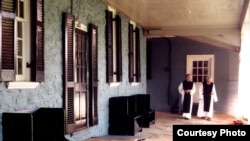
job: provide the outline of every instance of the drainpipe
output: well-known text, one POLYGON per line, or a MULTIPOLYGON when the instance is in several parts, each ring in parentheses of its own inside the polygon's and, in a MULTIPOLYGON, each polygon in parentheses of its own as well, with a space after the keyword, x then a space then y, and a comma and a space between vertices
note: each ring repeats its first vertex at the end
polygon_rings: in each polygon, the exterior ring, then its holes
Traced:
POLYGON ((171 105, 171 99, 170 101, 171 95, 170 97, 170 92, 171 84, 170 86, 171 78, 171 57, 172 47, 171 42, 169 38, 164 38, 168 43, 169 50, 168 54, 168 58, 169 64, 168 62, 168 67, 166 68, 169 73, 169 78, 168 76, 169 79, 167 89, 168 87, 167 93, 167 97, 168 105, 171 105))

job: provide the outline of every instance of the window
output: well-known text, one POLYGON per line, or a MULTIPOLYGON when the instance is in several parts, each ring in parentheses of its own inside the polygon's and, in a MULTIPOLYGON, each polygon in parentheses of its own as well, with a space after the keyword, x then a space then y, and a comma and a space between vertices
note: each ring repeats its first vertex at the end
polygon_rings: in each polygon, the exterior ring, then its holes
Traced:
POLYGON ((65 96, 65 105, 64 105, 66 113, 66 133, 73 133, 85 129, 98 123, 97 104, 97 83, 98 79, 97 68, 97 26, 90 24, 88 29, 83 25, 75 21, 75 16, 67 13, 65 13, 64 16, 64 36, 65 58, 64 64, 65 96))
POLYGON ((193 66, 192 64, 193 70, 192 69, 193 77, 193 81, 196 82, 201 82, 201 83, 205 81, 206 80, 206 76, 210 75, 208 74, 209 70, 209 61, 207 60, 201 60, 199 61, 193 61, 193 66))
POLYGON ((34 82, 40 82, 44 81, 44 19, 43 0, 7 0, 9 1, 3 0, 1 3, 1 27, 2 35, 0 39, 1 44, 0 50, 1 48, 0 75, 1 75, 0 80, 3 82, 8 82, 8 88, 32 88, 36 87, 40 83, 31 83, 34 82))
POLYGON ((206 76, 211 76, 213 79, 214 73, 214 55, 210 55, 206 54, 208 55, 187 55, 187 73, 191 73, 193 76, 193 81, 198 83, 201 82, 201 83, 205 81, 206 76))
POLYGON ((121 33, 121 20, 120 16, 115 14, 114 10, 112 11, 106 10, 106 51, 107 71, 107 83, 109 83, 111 87, 112 86, 119 85, 119 84, 122 80, 122 52, 121 33))
POLYGON ((16 80, 19 81, 24 81, 28 79, 28 80, 30 79, 29 74, 27 71, 29 70, 29 67, 24 66, 26 65, 25 62, 29 62, 27 63, 30 64, 30 58, 26 58, 29 48, 30 50, 30 45, 28 41, 29 38, 30 40, 29 28, 27 27, 30 27, 29 20, 29 16, 28 1, 17 0, 16 25, 17 26, 16 43, 17 47, 16 52, 16 80))
POLYGON ((128 53, 129 59, 129 82, 133 85, 137 85, 141 80, 140 60, 140 34, 138 26, 137 28, 134 23, 130 23, 129 26, 129 55, 128 53))

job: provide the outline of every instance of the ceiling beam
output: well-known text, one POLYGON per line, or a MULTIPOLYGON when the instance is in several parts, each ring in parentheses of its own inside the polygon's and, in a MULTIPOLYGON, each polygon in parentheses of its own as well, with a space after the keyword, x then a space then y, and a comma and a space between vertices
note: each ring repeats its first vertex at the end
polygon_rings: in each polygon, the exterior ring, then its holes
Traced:
POLYGON ((213 36, 206 36, 207 38, 215 40, 223 43, 226 44, 230 45, 234 47, 240 47, 241 45, 241 40, 240 36, 228 34, 223 34, 225 35, 213 36))
POLYGON ((240 49, 241 41, 241 36, 240 27, 195 27, 197 28, 191 27, 177 27, 175 28, 153 29, 144 30, 144 36, 148 38, 167 37, 173 37, 177 36, 185 38, 204 43, 219 47, 237 51, 240 49))
POLYGON ((144 31, 144 35, 147 37, 165 37, 182 36, 201 36, 220 35, 229 34, 233 35, 240 36, 240 27, 206 27, 202 28, 196 27, 198 28, 192 27, 180 27, 176 28, 172 27, 174 28, 155 29, 145 29, 144 31))
POLYGON ((186 37, 182 37, 184 38, 192 40, 199 42, 208 44, 214 46, 221 48, 227 49, 238 52, 240 51, 240 46, 235 46, 229 43, 224 42, 219 40, 216 38, 207 37, 203 36, 184 36, 186 37))

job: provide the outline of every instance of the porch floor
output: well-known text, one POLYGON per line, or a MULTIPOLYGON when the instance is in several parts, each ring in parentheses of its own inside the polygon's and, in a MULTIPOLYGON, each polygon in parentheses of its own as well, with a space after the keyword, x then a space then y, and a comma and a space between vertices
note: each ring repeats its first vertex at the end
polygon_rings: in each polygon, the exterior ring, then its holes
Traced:
POLYGON ((236 119, 232 116, 223 114, 215 114, 211 121, 208 121, 204 119, 199 118, 195 116, 192 116, 192 119, 188 120, 183 119, 181 115, 180 114, 176 114, 161 112, 156 112, 156 120, 155 124, 151 125, 150 128, 143 128, 142 132, 137 133, 136 135, 140 136, 144 136, 146 137, 146 141, 172 141, 172 134, 173 125, 183 125, 206 124, 233 124, 233 121, 236 119))
POLYGON ((187 125, 200 124, 209 124, 213 125, 218 124, 232 124, 235 119, 233 116, 222 114, 215 114, 212 120, 210 121, 193 116, 191 120, 186 120, 182 118, 180 114, 175 114, 164 112, 156 112, 155 115, 156 113, 155 123, 151 125, 150 124, 150 128, 143 128, 141 132, 136 133, 135 136, 129 137, 131 136, 108 136, 98 137, 85 140, 88 141, 137 141, 143 141, 141 140, 150 141, 172 141, 172 131, 173 125, 182 125, 189 124, 187 125))

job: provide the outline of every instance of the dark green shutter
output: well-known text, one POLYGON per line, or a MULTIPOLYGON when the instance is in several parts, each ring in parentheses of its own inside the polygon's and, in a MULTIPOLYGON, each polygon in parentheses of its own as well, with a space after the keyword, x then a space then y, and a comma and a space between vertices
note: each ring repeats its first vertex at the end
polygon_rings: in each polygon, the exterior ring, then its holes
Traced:
POLYGON ((129 51, 128 55, 129 63, 129 71, 128 69, 129 73, 129 82, 133 82, 134 80, 134 64, 133 57, 134 59, 134 54, 133 45, 134 47, 133 42, 134 42, 133 35, 133 25, 131 24, 129 24, 129 36, 128 34, 129 38, 128 36, 129 42, 129 46, 127 47, 129 47, 128 51, 129 51))
POLYGON ((89 57, 90 63, 89 62, 90 71, 89 69, 90 80, 89 84, 90 88, 89 90, 90 102, 89 100, 90 106, 89 112, 90 116, 90 126, 92 126, 98 124, 98 102, 97 104, 98 96, 98 27, 95 25, 90 23, 88 33, 89 31, 89 48, 90 46, 89 53, 89 57))
POLYGON ((113 35, 112 16, 112 12, 111 12, 107 10, 106 11, 106 65, 107 63, 106 67, 107 71, 106 70, 107 76, 107 83, 109 83, 113 82, 113 72, 114 74, 113 69, 113 35))
POLYGON ((136 47, 135 45, 136 53, 136 57, 135 55, 136 59, 135 59, 136 61, 136 82, 141 82, 141 70, 140 55, 140 31, 138 27, 137 26, 135 30, 136 40, 136 47))
POLYGON ((121 27, 121 19, 119 15, 116 15, 116 20, 115 18, 116 22, 116 48, 117 46, 116 52, 117 58, 116 56, 117 62, 116 60, 117 64, 116 63, 117 68, 116 74, 117 76, 117 81, 120 82, 122 81, 122 36, 121 32, 122 34, 121 27))
POLYGON ((65 83, 65 87, 64 85, 65 91, 65 103, 66 121, 65 119, 66 125, 66 133, 73 133, 75 129, 74 124, 74 91, 75 93, 74 85, 75 87, 74 78, 74 50, 73 50, 75 38, 74 33, 75 35, 75 18, 73 15, 66 13, 64 13, 64 41, 65 57, 64 55, 65 60, 64 64, 65 66, 64 73, 65 79, 64 77, 65 83))
POLYGON ((1 2, 0 9, 1 7, 0 28, 1 33, 0 42, 0 81, 14 81, 15 79, 15 32, 15 27, 16 21, 15 23, 16 13, 16 1, 14 0, 2 0, 1 2))
POLYGON ((34 81, 44 81, 44 5, 43 7, 44 0, 37 0, 37 7, 36 11, 37 13, 37 17, 36 24, 37 22, 36 29, 36 42, 37 40, 36 47, 36 80, 34 81))
POLYGON ((31 17, 31 77, 32 81, 40 82, 44 81, 45 74, 44 73, 44 0, 31 0, 31 12, 32 10, 31 17))

